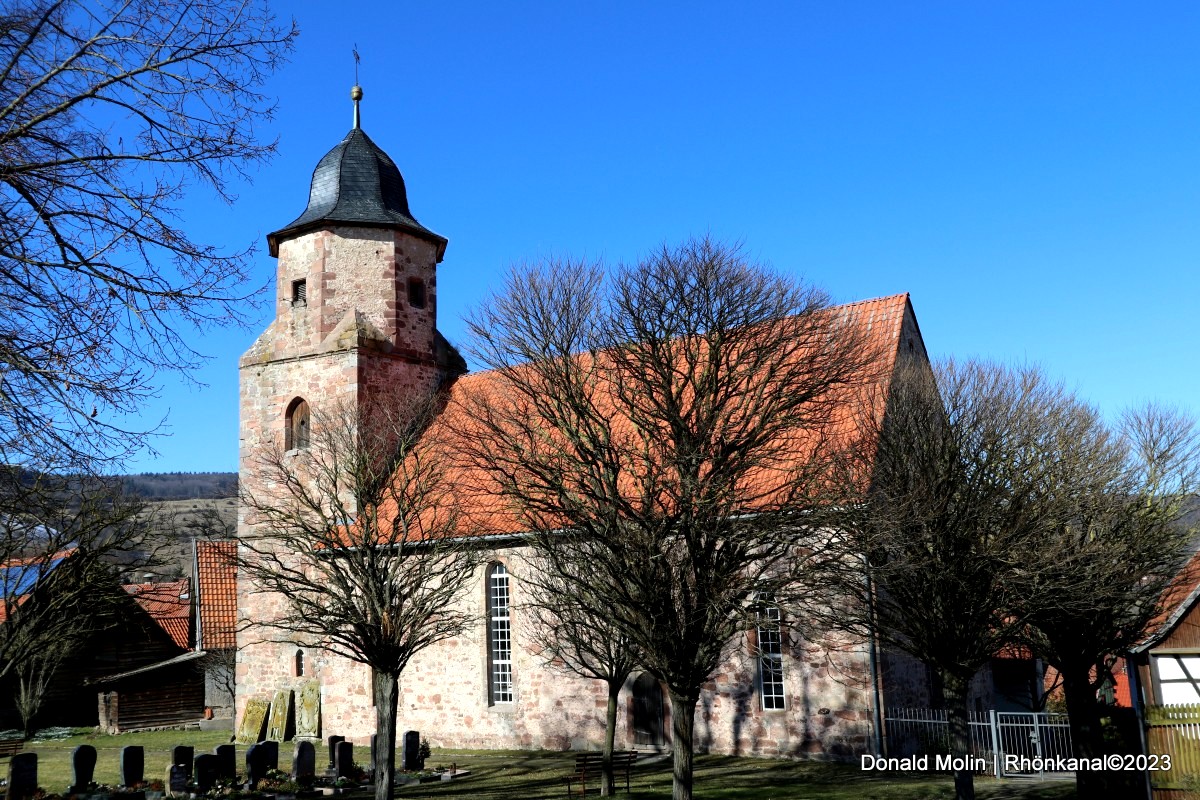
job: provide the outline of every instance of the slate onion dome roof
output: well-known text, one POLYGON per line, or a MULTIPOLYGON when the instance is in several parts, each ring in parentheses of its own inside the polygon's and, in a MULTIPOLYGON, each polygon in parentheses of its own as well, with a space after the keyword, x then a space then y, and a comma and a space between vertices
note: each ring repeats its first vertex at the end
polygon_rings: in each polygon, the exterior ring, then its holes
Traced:
POLYGON ((356 124, 341 142, 322 158, 313 173, 307 209, 295 221, 267 236, 270 254, 277 257, 279 241, 283 238, 336 224, 399 229, 434 243, 437 249, 437 261, 441 262, 448 239, 429 230, 416 221, 409 209, 404 182, 400 172, 391 158, 368 137, 356 124))

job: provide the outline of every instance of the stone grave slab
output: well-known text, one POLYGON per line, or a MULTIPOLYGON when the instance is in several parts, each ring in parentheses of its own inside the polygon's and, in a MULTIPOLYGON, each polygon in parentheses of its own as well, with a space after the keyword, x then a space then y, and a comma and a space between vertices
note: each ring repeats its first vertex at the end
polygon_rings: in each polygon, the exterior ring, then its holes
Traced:
POLYGON ((401 752, 401 765, 400 769, 403 771, 415 771, 421 769, 419 752, 420 744, 420 736, 419 731, 404 731, 402 739, 401 752))
POLYGON ((97 752, 94 746, 83 744, 74 748, 71 759, 72 772, 71 787, 68 793, 79 793, 85 790, 94 780, 94 773, 97 760, 97 752))
POLYGON ((312 742, 305 740, 300 740, 295 743, 292 765, 291 776, 296 780, 307 777, 314 777, 316 773, 316 751, 312 742))
POLYGON ((297 738, 303 738, 320 739, 321 734, 320 725, 320 710, 321 688, 320 682, 316 680, 310 680, 302 684, 296 693, 295 708, 295 734, 297 738))
POLYGON ((345 741, 345 736, 332 735, 328 737, 327 741, 328 747, 329 760, 328 769, 331 771, 335 770, 336 762, 336 748, 339 743, 345 741))
POLYGON ((121 785, 130 788, 137 786, 145 782, 144 769, 144 750, 142 746, 131 745, 122 747, 120 753, 120 765, 119 780, 121 785))
POLYGON ((194 746, 178 745, 172 748, 171 763, 191 766, 195 755, 194 746))
POLYGON ((186 797, 189 793, 189 784, 191 776, 191 765, 179 764, 172 764, 167 768, 164 782, 169 797, 186 797))
POLYGON ((336 744, 334 769, 336 777, 350 777, 353 763, 353 747, 352 743, 343 740, 336 744))
POLYGON ((197 794, 207 793, 214 785, 218 777, 219 765, 219 756, 212 754, 202 754, 194 758, 194 774, 195 790, 197 794))
POLYGON ((259 781, 264 778, 268 769, 267 762, 267 751, 262 742, 251 745, 247 750, 245 757, 245 772, 249 786, 253 790, 259 781))
POLYGON ((269 713, 267 739, 278 742, 286 741, 289 733, 289 718, 294 719, 292 705, 292 689, 282 689, 275 693, 269 713))
POLYGON ((217 778, 224 780, 233 780, 236 776, 236 747, 232 744, 223 744, 215 747, 213 753, 217 759, 216 763, 217 767, 217 778))
POLYGON ((251 744, 263 740, 270 704, 268 700, 260 698, 252 698, 247 702, 235 740, 239 744, 251 744))
POLYGON ((6 800, 27 800, 35 795, 38 785, 37 753, 17 753, 10 757, 8 773, 6 800))

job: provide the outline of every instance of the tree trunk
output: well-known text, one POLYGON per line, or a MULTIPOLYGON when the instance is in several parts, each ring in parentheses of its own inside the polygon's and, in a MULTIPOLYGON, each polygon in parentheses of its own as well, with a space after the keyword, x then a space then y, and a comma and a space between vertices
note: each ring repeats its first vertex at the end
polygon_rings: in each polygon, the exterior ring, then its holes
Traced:
POLYGON ((376 714, 375 763, 375 800, 392 800, 395 772, 396 732, 398 693, 398 676, 393 674, 373 669, 374 681, 374 699, 376 714))
POLYGON ((669 694, 672 720, 673 781, 672 800, 691 800, 693 780, 693 735, 695 708, 697 700, 684 697, 671 690, 669 694))
MULTIPOLYGON (((947 711, 951 755, 956 758, 964 758, 963 764, 970 764, 971 746, 967 696, 970 678, 965 679, 948 674, 943 674, 943 698, 947 711)), ((955 800, 974 800, 975 796, 972 771, 966 768, 955 770, 954 774, 955 800)))
MULTIPOLYGON (((1105 751, 1099 709, 1091 682, 1091 665, 1065 664, 1060 668, 1072 740, 1073 755, 1077 758, 1103 758, 1105 751)), ((1107 775, 1103 771, 1077 770, 1076 777, 1078 800, 1104 800, 1108 795, 1107 775)))
POLYGON ((606 727, 605 742, 603 754, 601 796, 611 796, 615 794, 612 760, 614 750, 615 732, 618 708, 618 700, 624 677, 620 681, 612 680, 608 681, 608 699, 606 717, 606 727))

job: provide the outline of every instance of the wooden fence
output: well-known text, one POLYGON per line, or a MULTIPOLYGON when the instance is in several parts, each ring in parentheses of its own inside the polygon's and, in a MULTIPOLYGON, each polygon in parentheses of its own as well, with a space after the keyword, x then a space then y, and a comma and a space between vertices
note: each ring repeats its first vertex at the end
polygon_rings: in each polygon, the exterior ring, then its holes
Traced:
POLYGON ((1170 769, 1151 770, 1150 778, 1155 800, 1183 800, 1187 798, 1200 798, 1200 704, 1148 706, 1146 710, 1147 751, 1150 756, 1170 757, 1170 769))

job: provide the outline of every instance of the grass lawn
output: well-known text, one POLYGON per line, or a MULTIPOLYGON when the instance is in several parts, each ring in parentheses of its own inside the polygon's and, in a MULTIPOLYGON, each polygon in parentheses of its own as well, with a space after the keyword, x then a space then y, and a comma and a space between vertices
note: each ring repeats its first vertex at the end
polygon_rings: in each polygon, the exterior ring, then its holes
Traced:
MULTIPOLYGON (((954 797, 949 776, 920 777, 893 776, 861 772, 856 765, 698 755, 696 762, 695 796, 715 800, 935 800, 954 797)), ((472 773, 459 781, 401 787, 396 798, 492 798, 496 800, 531 800, 566 797, 561 777, 571 772, 574 756, 570 753, 531 751, 472 751, 435 749, 427 767, 450 766, 452 762, 472 773)), ((148 732, 112 736, 86 732, 62 739, 37 741, 26 748, 39 754, 39 783, 49 792, 63 792, 70 779, 70 751, 84 742, 97 748, 96 781, 115 785, 118 781, 119 750, 126 745, 142 745, 146 751, 146 777, 162 779, 166 773, 171 747, 180 744, 192 745, 201 754, 228 740, 228 731, 203 732, 193 730, 148 732)), ((979 777, 976 782, 980 800, 1067 800, 1075 797, 1073 783, 1054 782, 998 781, 979 777)), ((668 758, 635 766, 630 800, 659 800, 670 797, 671 766, 668 758)), ((290 744, 281 748, 280 766, 286 769, 290 760, 290 744)), ((325 757, 323 748, 318 748, 318 767, 325 757)), ((239 746, 239 768, 243 762, 244 747, 239 746)))

